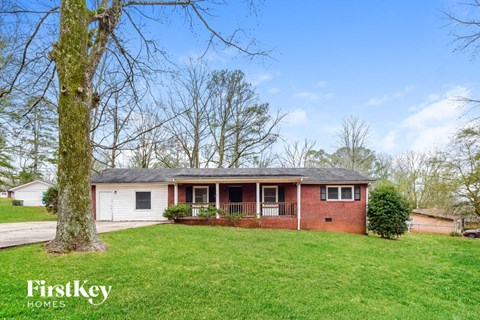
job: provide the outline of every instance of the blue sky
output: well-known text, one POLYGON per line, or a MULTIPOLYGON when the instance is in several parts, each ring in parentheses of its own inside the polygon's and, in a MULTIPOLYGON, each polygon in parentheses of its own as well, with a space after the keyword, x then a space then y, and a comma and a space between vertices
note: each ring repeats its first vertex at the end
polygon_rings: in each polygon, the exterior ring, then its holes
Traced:
MULTIPOLYGON (((465 119, 455 97, 479 97, 478 62, 468 53, 454 53, 452 29, 441 10, 464 12, 467 8, 456 5, 453 0, 402 0, 338 1, 314 0, 298 2, 268 0, 258 6, 256 15, 251 14, 242 2, 234 1, 226 6, 218 7, 212 20, 212 25, 225 34, 239 26, 245 29, 248 36, 256 38, 264 49, 272 49, 272 59, 246 59, 238 57, 234 49, 208 53, 211 68, 241 68, 256 86, 261 100, 270 103, 272 107, 289 113, 282 126, 282 135, 291 140, 316 139, 318 148, 333 151, 339 126, 344 117, 355 115, 369 123, 372 131, 370 146, 378 152, 397 153, 407 150, 422 151, 442 146, 465 119)), ((154 29, 171 56, 180 61, 191 55, 199 55, 205 47, 206 38, 201 26, 194 26, 195 36, 183 20, 172 18, 168 24, 154 29)))

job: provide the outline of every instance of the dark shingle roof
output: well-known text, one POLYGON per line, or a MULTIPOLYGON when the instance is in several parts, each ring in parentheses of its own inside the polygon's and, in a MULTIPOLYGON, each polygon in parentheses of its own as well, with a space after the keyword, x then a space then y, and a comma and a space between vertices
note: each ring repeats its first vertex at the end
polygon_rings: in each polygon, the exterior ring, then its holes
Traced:
POLYGON ((304 178, 305 183, 344 182, 368 182, 373 180, 351 170, 338 168, 237 168, 233 169, 221 168, 212 168, 192 169, 188 168, 176 169, 162 169, 108 169, 97 174, 93 174, 91 179, 93 184, 100 183, 163 183, 171 181, 173 179, 196 179, 227 178, 273 178, 277 177, 304 178))

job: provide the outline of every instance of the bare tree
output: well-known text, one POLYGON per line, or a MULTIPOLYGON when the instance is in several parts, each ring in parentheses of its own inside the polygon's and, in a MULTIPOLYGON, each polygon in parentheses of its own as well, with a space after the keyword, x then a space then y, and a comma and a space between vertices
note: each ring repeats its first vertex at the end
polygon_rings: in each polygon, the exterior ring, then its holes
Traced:
MULTIPOLYGON (((468 9, 466 10, 457 10, 463 14, 459 14, 451 10, 447 11, 444 11, 444 14, 451 23, 451 35, 456 46, 454 51, 458 51, 470 53, 474 57, 476 57, 480 51, 480 34, 479 30, 480 24, 480 0, 468 0, 466 1, 458 1, 457 4, 463 9, 468 9)), ((457 97, 456 99, 465 111, 465 114, 474 122, 478 123, 480 120, 480 100, 467 97, 457 97)))
POLYGON ((354 170, 364 174, 370 174, 375 156, 373 152, 366 147, 370 136, 370 127, 366 122, 354 116, 347 117, 349 118, 344 118, 341 128, 338 133, 337 151, 332 156, 332 164, 336 166, 354 170))
MULTIPOLYGON (((47 249, 52 252, 85 251, 105 250, 105 246, 98 237, 92 215, 90 185, 90 172, 92 167, 90 134, 92 110, 98 107, 101 97, 94 89, 94 85, 99 65, 107 50, 113 47, 126 68, 136 69, 141 60, 129 53, 127 46, 121 35, 119 26, 122 22, 131 23, 133 30, 137 31, 144 49, 151 58, 152 50, 156 50, 155 44, 146 39, 134 18, 139 15, 146 15, 156 9, 172 8, 185 14, 186 19, 193 25, 195 20, 211 34, 209 44, 213 45, 216 41, 235 48, 246 54, 255 55, 249 46, 240 46, 235 37, 226 37, 212 27, 207 20, 209 7, 215 2, 193 1, 125 1, 119 0, 92 2, 87 5, 87 1, 69 1, 61 0, 59 6, 41 12, 22 7, 1 11, 5 14, 11 14, 23 17, 27 15, 40 17, 25 39, 19 66, 7 88, 0 93, 0 98, 18 88, 22 81, 21 75, 27 73, 37 60, 33 52, 49 52, 48 59, 44 54, 39 57, 46 63, 46 67, 41 73, 48 75, 42 78, 40 73, 36 79, 44 79, 43 88, 49 88, 52 81, 58 80, 59 150, 58 172, 59 194, 58 219, 56 236, 54 240, 47 244, 47 249), (36 46, 40 30, 49 21, 57 30, 51 34, 58 35, 58 41, 53 43, 51 51, 46 50, 48 41, 40 47, 36 46), (153 9, 148 11, 143 8, 153 9)), ((174 9, 165 14, 176 14, 174 9)))
POLYGON ((189 64, 184 67, 179 74, 175 75, 173 82, 173 90, 170 91, 168 113, 171 118, 176 116, 175 121, 170 121, 166 127, 175 143, 176 146, 180 146, 184 153, 188 159, 188 166, 191 168, 198 168, 205 165, 205 161, 202 157, 202 153, 205 152, 206 142, 209 133, 208 128, 209 124, 208 119, 210 94, 207 87, 209 77, 209 73, 205 66, 201 63, 190 60, 189 64))
POLYGON ((284 150, 281 156, 281 163, 282 167, 286 167, 297 168, 307 167, 309 156, 314 150, 315 144, 316 146, 316 141, 312 141, 305 139, 303 142, 299 141, 293 141, 291 142, 285 141, 284 146, 284 150))

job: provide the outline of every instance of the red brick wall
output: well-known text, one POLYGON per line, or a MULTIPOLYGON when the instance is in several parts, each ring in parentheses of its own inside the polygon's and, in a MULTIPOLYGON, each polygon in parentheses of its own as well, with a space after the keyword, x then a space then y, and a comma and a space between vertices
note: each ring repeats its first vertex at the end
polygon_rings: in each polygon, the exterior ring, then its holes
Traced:
POLYGON ((366 185, 361 186, 361 201, 320 201, 320 185, 302 185, 301 192, 301 229, 318 229, 330 231, 365 234, 366 232, 366 185), (332 222, 326 222, 325 218, 331 218, 332 222))
MULTIPOLYGON (((320 185, 307 185, 303 184, 301 188, 301 229, 310 230, 323 230, 341 232, 366 234, 366 185, 361 186, 361 201, 320 201, 320 185), (332 222, 326 222, 325 218, 331 218, 332 222)), ((261 219, 266 228, 272 228, 297 229, 297 218, 282 218, 267 218, 261 219)), ((243 184, 243 202, 256 202, 256 184, 251 183, 249 184, 243 184)), ((285 202, 297 202, 297 186, 292 184, 279 184, 285 187, 285 202)), ((228 202, 228 184, 220 184, 220 202, 228 202)), ((179 197, 179 202, 185 202, 186 198, 185 185, 179 185, 178 190, 179 197)), ((169 205, 173 204, 174 196, 173 194, 174 190, 173 186, 169 186, 168 197, 169 205)))
POLYGON ((253 218, 229 219, 225 218, 215 219, 201 219, 193 217, 194 218, 183 218, 178 220, 178 223, 190 225, 204 225, 227 226, 231 226, 245 228, 257 228, 280 229, 289 229, 293 230, 297 229, 297 218, 287 218, 283 217, 269 218, 263 218, 259 219, 253 218))

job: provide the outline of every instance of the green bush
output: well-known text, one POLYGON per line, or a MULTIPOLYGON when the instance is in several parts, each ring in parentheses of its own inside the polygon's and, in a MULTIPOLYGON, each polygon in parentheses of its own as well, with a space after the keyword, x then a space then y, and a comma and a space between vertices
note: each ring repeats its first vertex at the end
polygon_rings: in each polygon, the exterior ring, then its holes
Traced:
POLYGON ((56 186, 50 186, 46 192, 44 194, 42 198, 42 201, 46 208, 49 213, 57 214, 58 210, 58 187, 56 186))
POLYGON ((173 205, 164 210, 163 216, 169 219, 177 219, 188 216, 191 216, 191 207, 185 204, 176 204, 178 205, 173 205))
POLYGON ((453 237, 460 237, 463 235, 459 232, 450 232, 449 235, 453 237))
POLYGON ((374 189, 370 194, 367 215, 369 223, 367 228, 383 238, 393 239, 403 234, 408 230, 407 223, 410 213, 410 208, 406 199, 399 194, 393 185, 385 184, 374 189))
POLYGON ((198 214, 199 217, 208 218, 214 217, 218 214, 219 214, 221 210, 216 208, 215 206, 208 206, 206 207, 201 207, 198 214))
POLYGON ((23 206, 23 200, 12 200, 12 206, 23 206))

